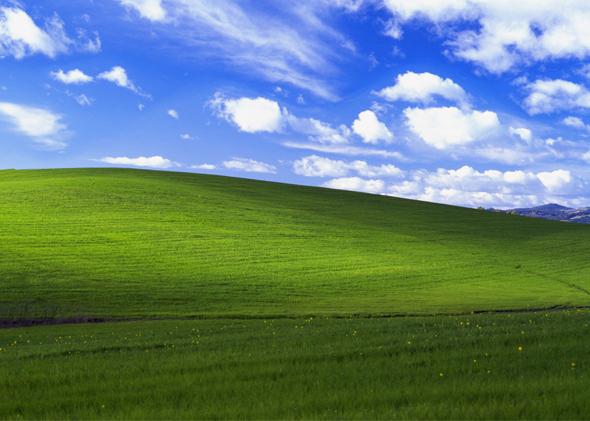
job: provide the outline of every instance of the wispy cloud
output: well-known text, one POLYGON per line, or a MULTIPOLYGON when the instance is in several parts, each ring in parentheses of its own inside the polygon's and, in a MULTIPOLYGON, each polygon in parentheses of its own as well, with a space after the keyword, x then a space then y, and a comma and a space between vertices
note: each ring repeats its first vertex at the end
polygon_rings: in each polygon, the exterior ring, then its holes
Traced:
POLYGON ((67 52, 69 47, 73 43, 68 37, 65 32, 63 22, 56 16, 48 20, 44 28, 39 27, 25 11, 17 7, 0 7, 0 56, 10 55, 18 59, 34 54, 43 54, 51 58, 55 57, 59 54, 67 52))
POLYGON ((203 163, 203 164, 192 165, 190 168, 193 169, 204 170, 211 171, 209 170, 214 170, 218 167, 216 165, 207 163, 203 163))
POLYGON ((293 169, 296 174, 308 177, 342 177, 354 173, 363 177, 399 177, 403 175, 403 171, 392 164, 373 165, 361 160, 357 160, 350 162, 339 160, 335 160, 315 155, 312 155, 296 160, 293 165, 293 169))
POLYGON ((534 62, 575 57, 586 59, 590 56, 590 42, 586 24, 590 18, 590 4, 585 0, 571 0, 559 5, 553 0, 522 0, 517 2, 494 0, 443 0, 431 1, 387 0, 382 4, 393 13, 394 21, 399 25, 418 20, 428 20, 437 29, 437 33, 450 37, 447 43, 452 54, 457 57, 475 63, 493 73, 502 73, 521 65, 527 65, 534 62), (466 29, 457 31, 455 24, 460 21, 469 23, 466 29))
POLYGON ((50 149, 62 149, 66 147, 67 127, 62 121, 62 116, 46 109, 28 106, 7 102, 0 102, 0 116, 10 124, 12 130, 29 138, 38 144, 50 149))
POLYGON ((406 161, 408 160, 404 155, 399 152, 380 149, 369 148, 346 145, 326 145, 310 143, 288 141, 281 144, 286 148, 306 150, 334 154, 349 156, 373 156, 385 158, 394 158, 401 161, 406 161))
POLYGON ((103 163, 115 165, 131 166, 166 169, 174 167, 178 167, 181 165, 178 163, 170 160, 161 156, 155 156, 147 157, 141 156, 136 158, 124 157, 105 157, 98 160, 98 161, 103 163))
POLYGON ((348 2, 283 2, 279 5, 251 3, 247 6, 240 2, 232 0, 169 0, 165 3, 157 0, 120 0, 121 4, 136 9, 142 17, 158 24, 157 31, 182 42, 184 54, 190 54, 190 49, 195 49, 201 54, 232 63, 244 72, 258 75, 269 81, 287 83, 312 92, 321 97, 332 100, 337 98, 334 88, 328 81, 329 76, 338 73, 334 63, 345 58, 353 49, 352 44, 345 36, 329 26, 329 10, 336 8, 352 9, 348 2))
POLYGON ((35 21, 20 5, 18 1, 8 1, 13 5, 9 7, 0 7, 0 57, 11 56, 19 60, 31 55, 40 54, 52 58, 74 51, 97 53, 101 50, 101 41, 97 32, 89 32, 83 28, 77 28, 77 36, 73 38, 67 35, 64 21, 56 13, 43 20, 43 25, 35 21))
POLYGON ((223 162, 223 166, 228 169, 237 170, 246 172, 257 173, 261 173, 276 174, 276 167, 270 164, 250 159, 236 157, 229 160, 223 162))
POLYGON ((162 5, 162 0, 118 0, 122 5, 135 10, 139 13, 142 17, 152 21, 161 21, 165 19, 167 15, 165 10, 162 5))
POLYGON ((111 69, 103 72, 98 75, 97 78, 103 80, 110 82, 114 84, 119 87, 127 89, 141 96, 149 98, 151 96, 146 93, 140 88, 135 85, 135 84, 128 76, 126 69, 120 66, 115 66, 111 69))

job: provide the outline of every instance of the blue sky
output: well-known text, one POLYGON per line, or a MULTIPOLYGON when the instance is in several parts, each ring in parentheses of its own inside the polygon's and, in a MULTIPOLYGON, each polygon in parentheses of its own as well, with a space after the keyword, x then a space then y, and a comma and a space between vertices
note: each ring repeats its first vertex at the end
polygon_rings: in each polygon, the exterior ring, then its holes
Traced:
POLYGON ((572 206, 590 206, 590 2, 577 0, 412 0, 304 0, 297 2, 278 0, 86 0, 0 1, 0 168, 123 166, 219 174, 363 191, 466 206, 514 207, 556 202, 572 206))

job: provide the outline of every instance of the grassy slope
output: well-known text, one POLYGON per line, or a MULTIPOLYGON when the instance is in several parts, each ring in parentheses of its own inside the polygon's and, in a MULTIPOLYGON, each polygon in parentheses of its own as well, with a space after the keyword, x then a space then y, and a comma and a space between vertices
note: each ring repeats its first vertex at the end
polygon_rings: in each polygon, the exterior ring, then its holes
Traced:
MULTIPOLYGON (((435 313, 589 303, 590 273, 590 227, 557 223, 362 194, 201 175, 104 169, 99 170, 0 171, 0 318, 12 317, 100 315, 104 316, 263 315, 435 313)), ((50 326, 0 330, 0 419, 52 419, 287 418, 516 419, 589 419, 590 397, 589 311, 571 312, 394 318, 308 318, 253 320, 181 320, 50 326)))
POLYGON ((295 418, 318 419, 590 419, 590 395, 589 312, 550 313, 367 319, 183 320, 38 327, 0 330, 0 419, 290 419, 295 418))
POLYGON ((568 304, 585 305, 590 303, 590 226, 565 224, 379 196, 215 176, 116 169, 78 169, 72 170, 0 171, 0 317, 30 317, 47 313, 53 316, 98 316, 269 315, 438 313, 492 309, 539 307, 568 304))

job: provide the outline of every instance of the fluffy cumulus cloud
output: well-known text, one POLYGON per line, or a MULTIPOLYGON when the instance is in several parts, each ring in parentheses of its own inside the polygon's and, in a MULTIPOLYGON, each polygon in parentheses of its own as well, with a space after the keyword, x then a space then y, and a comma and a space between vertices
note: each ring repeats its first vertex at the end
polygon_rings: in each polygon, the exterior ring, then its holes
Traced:
POLYGON ((249 133, 268 132, 279 132, 283 126, 283 115, 279 104, 275 101, 261 97, 253 98, 248 98, 226 99, 218 96, 211 102, 220 116, 233 123, 241 131, 249 133))
POLYGON ((83 84, 88 83, 93 81, 93 77, 86 74, 82 70, 76 69, 70 70, 66 72, 60 69, 60 70, 51 73, 51 77, 56 80, 65 84, 83 84))
POLYGON ((140 16, 151 21, 164 21, 167 15, 166 11, 163 6, 161 0, 118 0, 122 5, 128 8, 133 9, 138 12, 140 16))
POLYGON ((556 192, 568 185, 572 180, 572 176, 570 172, 571 171, 559 169, 561 170, 557 170, 549 172, 541 172, 536 175, 539 179, 548 190, 552 192, 556 192))
POLYGON ((105 157, 97 161, 104 163, 115 165, 132 166, 153 168, 164 169, 175 167, 179 167, 180 164, 165 158, 161 156, 155 156, 147 157, 141 156, 136 158, 124 157, 105 157))
POLYGON ((548 79, 544 80, 538 80, 525 86, 529 94, 524 101, 524 107, 531 115, 546 113, 551 113, 556 111, 581 108, 590 108, 590 92, 584 86, 568 81, 560 79, 548 79))
POLYGON ((114 84, 119 87, 127 89, 141 96, 148 97, 150 96, 145 93, 138 87, 134 83, 128 76, 126 69, 120 66, 115 66, 111 69, 103 72, 98 75, 97 78, 103 80, 110 82, 114 84))
POLYGON ((309 177, 343 177, 353 173, 362 177, 399 177, 403 175, 403 171, 393 164, 371 165, 365 161, 357 160, 350 162, 339 160, 335 160, 315 155, 311 155, 295 161, 293 165, 293 169, 296 174, 309 177))
POLYGON ((353 123, 352 128, 354 133, 361 137, 364 143, 375 144, 382 142, 389 143, 393 141, 393 135, 384 123, 380 121, 375 113, 371 110, 367 110, 359 113, 358 117, 353 123))
POLYGON ((28 137, 38 144, 51 149, 62 149, 66 146, 65 139, 67 136, 67 127, 62 121, 62 116, 45 109, 17 104, 8 102, 0 102, 0 118, 9 123, 11 129, 15 132, 28 137))
POLYGON ((557 5, 554 0, 523 0, 515 2, 507 0, 384 0, 384 5, 392 13, 394 21, 401 25, 412 20, 421 20, 429 22, 438 28, 449 29, 437 32, 450 35, 449 45, 452 54, 459 58, 476 63, 491 72, 499 73, 504 72, 520 64, 543 60, 576 57, 583 58, 590 56, 590 33, 587 23, 590 19, 590 3, 585 0, 568 0, 557 5), (455 25, 459 21, 473 23, 468 29, 454 31, 455 25))
POLYGON ((115 84, 120 87, 127 88, 132 90, 136 89, 133 83, 129 78, 126 71, 123 67, 119 66, 115 66, 111 69, 103 72, 98 75, 98 78, 107 81, 111 82, 115 84))
POLYGON ((322 166, 312 167, 312 171, 334 177, 322 185, 332 188, 359 191, 469 207, 489 207, 504 208, 533 206, 550 202, 573 203, 577 200, 576 190, 579 186, 578 180, 567 170, 559 169, 551 171, 536 172, 519 170, 502 171, 498 170, 479 171, 466 165, 457 169, 417 170, 402 172, 400 176, 389 180, 375 173, 357 176, 346 176, 349 170, 346 165, 322 162, 322 166))
POLYGON ((167 112, 168 116, 169 116, 174 119, 179 119, 179 115, 177 111, 174 109, 169 109, 167 112))
POLYGON ((397 76, 395 85, 383 89, 377 92, 378 95, 387 100, 392 101, 400 101, 427 103, 431 103, 436 98, 442 98, 456 103, 463 104, 467 104, 467 96, 462 87, 449 78, 444 79, 437 75, 428 72, 418 73, 409 71, 397 76))
POLYGON ((464 166, 458 169, 439 169, 435 171, 416 171, 404 181, 388 186, 387 190, 388 194, 421 200, 466 206, 501 207, 533 206, 552 201, 562 201, 567 199, 558 195, 560 189, 567 189, 573 186, 573 177, 565 170, 559 170, 535 173, 520 170, 508 171, 489 170, 479 171, 469 166, 464 166))
POLYGON ((262 173, 275 174, 277 169, 273 165, 258 161, 250 159, 236 157, 229 160, 223 162, 223 166, 228 169, 241 171, 255 173, 262 173))
POLYGON ((526 142, 530 142, 531 141, 533 137, 532 132, 530 129, 523 127, 509 127, 509 133, 513 136, 515 136, 526 142))
POLYGON ((456 107, 434 107, 432 108, 407 108, 404 112, 406 123, 410 130, 426 143, 438 149, 444 149, 458 145, 468 144, 488 137, 500 127, 500 123, 496 113, 489 111, 462 110, 456 107))
POLYGON ((346 144, 351 133, 349 128, 343 125, 335 128, 329 124, 313 118, 301 118, 289 113, 287 109, 282 109, 276 101, 261 97, 253 98, 243 97, 229 100, 218 93, 210 102, 216 114, 232 123, 241 131, 249 133, 257 133, 264 132, 275 133, 289 130, 295 133, 305 135, 312 141, 324 144, 346 144))
POLYGON ((17 7, 0 7, 0 56, 12 56, 17 59, 21 59, 26 56, 34 54, 42 54, 52 58, 56 57, 59 54, 67 52, 69 47, 72 43, 65 33, 63 22, 56 16, 48 20, 44 28, 39 27, 25 11, 17 7))

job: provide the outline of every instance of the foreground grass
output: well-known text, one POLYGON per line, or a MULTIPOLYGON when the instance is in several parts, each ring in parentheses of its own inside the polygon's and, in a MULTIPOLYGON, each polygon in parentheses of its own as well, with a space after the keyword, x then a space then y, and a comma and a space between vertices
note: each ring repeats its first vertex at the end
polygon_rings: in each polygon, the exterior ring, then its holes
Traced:
POLYGON ((68 169, 35 171, 0 171, 0 318, 101 316, 110 317, 246 315, 250 316, 451 313, 485 309, 527 308, 590 304, 590 226, 552 222, 373 195, 206 175, 114 169, 68 169))
POLYGON ((589 311, 543 313, 367 319, 315 319, 149 321, 86 325, 48 326, 0 330, 0 418, 65 419, 267 418, 304 418, 501 419, 590 419, 590 315, 589 311))

